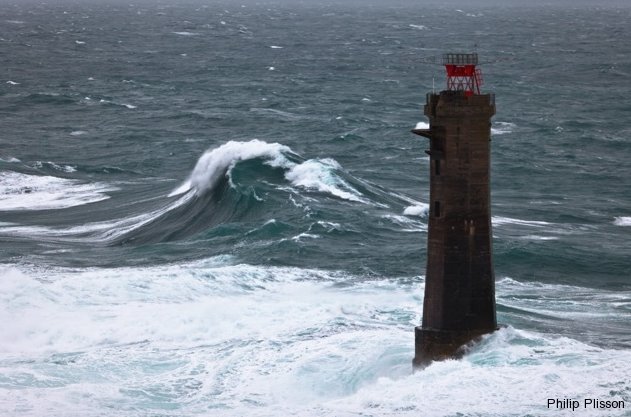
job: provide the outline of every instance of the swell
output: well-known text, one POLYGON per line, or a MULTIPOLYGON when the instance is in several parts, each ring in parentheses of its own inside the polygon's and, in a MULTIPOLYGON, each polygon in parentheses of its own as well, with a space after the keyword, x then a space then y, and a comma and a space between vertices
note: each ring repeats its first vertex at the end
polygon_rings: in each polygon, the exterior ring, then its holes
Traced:
MULTIPOLYGON (((313 159, 304 159, 284 145, 253 140, 248 142, 230 142, 209 150, 202 155, 186 180, 168 195, 177 198, 173 207, 151 220, 110 240, 112 244, 131 243, 166 242, 210 232, 215 227, 232 223, 259 224, 264 221, 264 226, 258 226, 245 233, 271 237, 270 233, 280 238, 291 234, 297 224, 287 225, 274 219, 276 213, 282 209, 287 220, 294 219, 299 222, 312 215, 305 204, 319 206, 327 203, 334 206, 351 204, 376 208, 389 208, 394 205, 401 214, 405 205, 412 204, 416 210, 412 210, 413 215, 420 215, 418 202, 403 196, 383 190, 348 173, 334 160, 329 158, 313 159)), ((308 222, 312 227, 318 216, 308 222)))
MULTIPOLYGON (((338 162, 330 158, 305 159, 282 144, 253 140, 248 142, 228 142, 205 152, 198 160, 187 179, 167 195, 154 196, 150 204, 143 204, 142 211, 116 219, 95 221, 62 229, 36 226, 19 226, 3 227, 2 232, 38 237, 51 241, 89 241, 110 245, 144 244, 176 241, 195 236, 209 238, 215 235, 214 228, 235 225, 235 234, 267 238, 288 239, 299 236, 308 238, 315 235, 310 230, 321 221, 331 223, 364 218, 367 211, 377 218, 389 218, 397 224, 409 223, 405 216, 423 217, 427 206, 404 195, 389 191, 347 173, 338 162), (284 213, 281 221, 274 220, 279 212, 284 213)), ((82 175, 84 168, 46 162, 39 164, 38 170, 65 176, 82 175)), ((57 184, 54 176, 49 176, 49 182, 61 196, 70 189, 64 189, 65 183, 57 184)), ((133 200, 119 203, 131 207, 136 204, 133 200)))

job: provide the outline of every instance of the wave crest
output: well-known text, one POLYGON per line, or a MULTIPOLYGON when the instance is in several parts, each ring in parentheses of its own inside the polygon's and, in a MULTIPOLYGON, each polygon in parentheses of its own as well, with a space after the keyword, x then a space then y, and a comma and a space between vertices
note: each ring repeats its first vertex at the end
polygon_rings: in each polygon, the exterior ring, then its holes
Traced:
POLYGON ((230 141, 216 148, 208 150, 201 156, 188 179, 168 195, 172 197, 193 190, 198 194, 203 194, 214 189, 222 178, 226 176, 230 178, 233 169, 238 162, 255 159, 264 159, 265 164, 274 168, 282 168, 285 172, 285 178, 294 186, 309 190, 315 190, 326 193, 345 200, 368 203, 361 197, 361 193, 341 178, 336 172, 342 169, 338 162, 330 158, 308 160, 298 163, 289 159, 287 155, 297 156, 289 147, 278 143, 269 143, 255 139, 247 142, 230 141))

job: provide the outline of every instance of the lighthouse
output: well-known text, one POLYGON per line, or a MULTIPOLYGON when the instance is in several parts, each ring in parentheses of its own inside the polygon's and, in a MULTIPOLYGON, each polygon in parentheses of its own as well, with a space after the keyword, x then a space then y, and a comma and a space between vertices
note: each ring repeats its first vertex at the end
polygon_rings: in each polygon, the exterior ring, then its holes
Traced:
POLYGON ((492 255, 492 237, 490 207, 490 139, 491 118, 495 113, 495 98, 493 94, 481 94, 482 77, 477 54, 450 53, 443 55, 442 61, 447 73, 447 88, 438 94, 428 93, 423 113, 429 118, 429 129, 413 129, 415 133, 429 139, 429 148, 426 152, 430 158, 430 185, 426 275, 422 325, 415 328, 415 366, 423 366, 435 360, 457 357, 461 354, 465 345, 485 334, 496 330, 495 282, 492 255))

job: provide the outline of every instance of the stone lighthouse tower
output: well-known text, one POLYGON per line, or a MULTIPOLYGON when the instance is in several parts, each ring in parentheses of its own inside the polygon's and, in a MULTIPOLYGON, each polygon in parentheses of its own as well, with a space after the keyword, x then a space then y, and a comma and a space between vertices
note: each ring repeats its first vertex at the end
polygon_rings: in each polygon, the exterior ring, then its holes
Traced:
POLYGON ((495 283, 492 256, 490 205, 490 121, 495 112, 494 94, 480 94, 481 72, 476 67, 478 60, 477 54, 444 54, 443 60, 447 73, 447 89, 438 94, 428 93, 424 111, 430 122, 430 129, 416 129, 412 131, 429 139, 430 173, 430 201, 425 292, 423 310, 422 326, 415 328, 415 366, 423 366, 432 361, 459 356, 464 345, 484 334, 496 330, 495 283))

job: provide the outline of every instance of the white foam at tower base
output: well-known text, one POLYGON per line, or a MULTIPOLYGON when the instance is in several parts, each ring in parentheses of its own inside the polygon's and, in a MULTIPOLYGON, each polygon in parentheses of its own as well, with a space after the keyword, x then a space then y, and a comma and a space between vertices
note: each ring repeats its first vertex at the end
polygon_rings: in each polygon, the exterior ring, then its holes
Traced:
MULTIPOLYGON (((16 265, 0 267, 0 326, 6 342, 0 345, 3 360, 0 373, 14 389, 0 389, 0 414, 12 415, 16 403, 26 407, 25 415, 55 415, 62 409, 74 410, 66 415, 98 416, 106 405, 113 414, 135 416, 150 414, 206 415, 210 407, 214 416, 267 416, 271 415, 330 416, 384 415, 401 416, 487 415, 492 416, 545 415, 547 397, 557 394, 569 397, 612 399, 611 391, 631 385, 627 370, 631 355, 627 350, 602 349, 570 339, 505 328, 484 338, 461 359, 433 363, 422 371, 412 374, 413 341, 410 330, 420 321, 422 278, 415 284, 392 281, 367 281, 333 272, 234 264, 231 258, 212 259, 172 265, 102 269, 39 269, 16 265)), ((563 291, 553 285, 499 280, 499 294, 521 288, 525 291, 563 291)), ((580 415, 601 416, 603 410, 582 410, 580 415)), ((622 415, 624 411, 607 410, 608 417, 622 415)), ((573 415, 556 409, 554 415, 573 415)))

